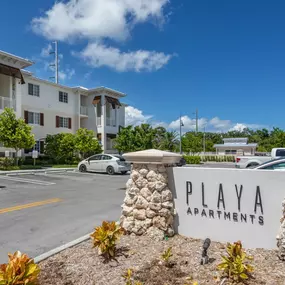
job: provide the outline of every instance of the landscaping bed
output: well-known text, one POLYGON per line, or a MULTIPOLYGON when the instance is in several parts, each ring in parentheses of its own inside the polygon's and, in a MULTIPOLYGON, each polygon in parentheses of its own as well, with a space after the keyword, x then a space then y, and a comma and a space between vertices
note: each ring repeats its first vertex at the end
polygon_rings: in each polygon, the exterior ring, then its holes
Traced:
MULTIPOLYGON (((162 241, 155 241, 146 236, 123 236, 118 245, 117 261, 113 260, 106 263, 102 257, 98 255, 97 249, 92 248, 92 241, 89 240, 66 250, 40 263, 39 265, 41 269, 39 280, 39 285, 94 285, 114 285, 127 284, 122 276, 129 269, 133 269, 133 277, 144 285, 178 285, 191 284, 195 280, 200 285, 219 284, 214 278, 218 272, 216 268, 221 261, 221 255, 226 254, 226 245, 221 243, 212 242, 208 251, 210 263, 206 265, 200 265, 202 246, 203 241, 184 237, 177 235, 175 237, 162 241), (170 247, 172 247, 171 267, 167 267, 161 263, 161 254, 170 247), (193 281, 185 281, 187 278, 193 281)), ((254 267, 253 278, 249 280, 247 284, 254 285, 285 285, 285 263, 280 261, 277 256, 277 251, 271 250, 256 249, 245 251, 254 258, 252 264, 254 267)))

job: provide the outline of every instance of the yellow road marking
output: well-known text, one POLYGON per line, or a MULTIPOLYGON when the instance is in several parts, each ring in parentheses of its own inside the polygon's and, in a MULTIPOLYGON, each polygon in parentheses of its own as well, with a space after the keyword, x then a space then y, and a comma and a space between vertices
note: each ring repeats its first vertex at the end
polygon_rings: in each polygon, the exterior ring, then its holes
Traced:
POLYGON ((63 199, 55 198, 53 199, 52 199, 41 201, 31 203, 22 205, 15 206, 7 208, 1 209, 0 210, 0 214, 1 214, 14 211, 30 208, 39 206, 54 203, 61 202, 62 200, 63 199))

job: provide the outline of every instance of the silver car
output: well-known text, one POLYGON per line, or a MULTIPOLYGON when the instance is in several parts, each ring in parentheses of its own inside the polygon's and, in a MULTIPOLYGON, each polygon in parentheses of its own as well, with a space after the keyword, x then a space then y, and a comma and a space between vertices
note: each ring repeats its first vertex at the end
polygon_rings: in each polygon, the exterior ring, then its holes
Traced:
POLYGON ((116 173, 126 174, 127 172, 131 170, 131 165, 125 161, 125 160, 122 156, 118 155, 101 154, 97 154, 85 159, 78 164, 78 170, 81 172, 102 172, 107 173, 110 175, 112 175, 116 173))

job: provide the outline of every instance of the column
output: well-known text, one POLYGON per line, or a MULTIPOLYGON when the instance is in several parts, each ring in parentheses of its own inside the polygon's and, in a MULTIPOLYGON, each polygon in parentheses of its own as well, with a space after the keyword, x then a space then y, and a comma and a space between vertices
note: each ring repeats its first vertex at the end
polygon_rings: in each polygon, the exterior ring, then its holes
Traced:
POLYGON ((115 112, 116 126, 118 132, 119 130, 119 114, 121 110, 121 109, 119 106, 117 109, 117 105, 115 110, 116 114, 115 112))
POLYGON ((102 107, 101 114, 101 130, 102 128, 101 140, 102 144, 103 152, 105 152, 107 148, 106 141, 106 109, 105 95, 102 95, 101 98, 101 103, 102 107))
POLYGON ((172 191, 170 190, 167 171, 169 167, 172 167, 179 162, 182 156, 177 154, 152 149, 148 150, 129 153, 123 155, 126 160, 133 163, 131 174, 126 186, 126 194, 122 208, 122 215, 120 219, 121 226, 130 234, 139 235, 146 234, 157 240, 163 240, 165 236, 174 236, 174 224, 175 212, 172 191))
MULTIPOLYGON (((22 85, 19 79, 15 79, 15 97, 16 103, 15 101, 14 105, 16 108, 15 113, 16 111, 16 115, 18 118, 22 116, 21 108, 22 98, 22 88, 26 87, 26 85, 22 85), (22 87, 23 86, 25 87, 22 87)), ((12 94, 12 98, 14 97, 12 94)))

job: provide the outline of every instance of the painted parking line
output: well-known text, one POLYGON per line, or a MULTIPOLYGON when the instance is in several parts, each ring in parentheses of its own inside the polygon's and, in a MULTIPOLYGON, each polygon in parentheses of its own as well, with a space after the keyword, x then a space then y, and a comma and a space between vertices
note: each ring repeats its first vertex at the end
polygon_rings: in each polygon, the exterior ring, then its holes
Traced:
POLYGON ((60 202, 63 200, 58 198, 54 198, 52 199, 41 201, 35 202, 27 204, 20 205, 7 208, 0 209, 0 214, 16 211, 25 209, 40 206, 55 203, 60 202))
POLYGON ((57 183, 51 182, 43 181, 31 179, 22 178, 18 177, 2 176, 0 176, 0 179, 5 180, 17 182, 21 182, 26 183, 39 185, 46 186, 53 185, 57 183))

